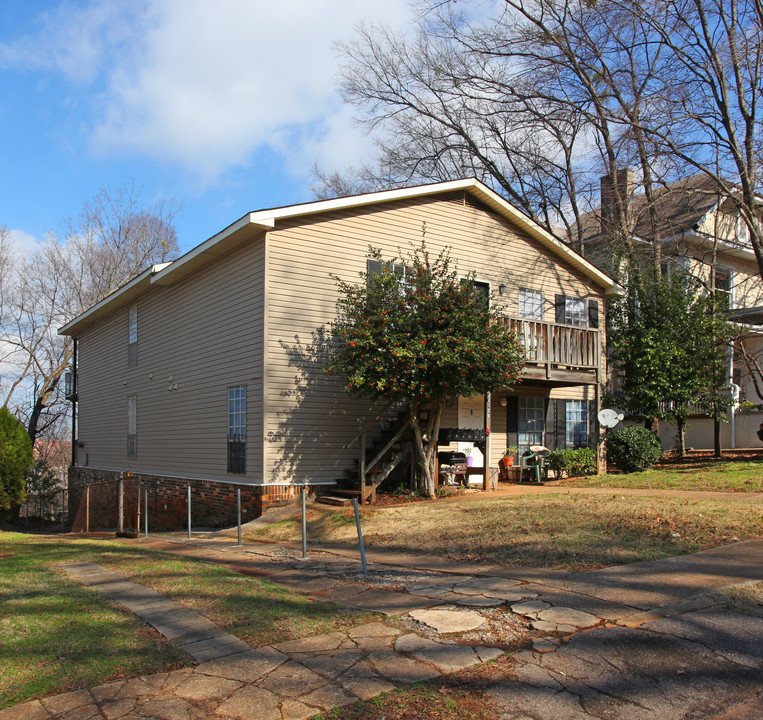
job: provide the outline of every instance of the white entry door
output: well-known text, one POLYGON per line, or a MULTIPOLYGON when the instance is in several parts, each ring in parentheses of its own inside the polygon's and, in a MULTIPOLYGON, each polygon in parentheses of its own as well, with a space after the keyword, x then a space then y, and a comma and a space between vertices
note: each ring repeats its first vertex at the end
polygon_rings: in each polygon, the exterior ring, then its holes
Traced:
MULTIPOLYGON (((484 404, 485 400, 484 396, 481 395, 468 398, 461 397, 458 401, 458 425, 459 429, 476 429, 480 430, 484 429, 484 404)), ((467 447, 471 452, 471 457, 474 458, 473 465, 476 467, 484 467, 484 458, 482 452, 471 443, 459 442, 458 447, 459 451, 466 452, 467 447)))

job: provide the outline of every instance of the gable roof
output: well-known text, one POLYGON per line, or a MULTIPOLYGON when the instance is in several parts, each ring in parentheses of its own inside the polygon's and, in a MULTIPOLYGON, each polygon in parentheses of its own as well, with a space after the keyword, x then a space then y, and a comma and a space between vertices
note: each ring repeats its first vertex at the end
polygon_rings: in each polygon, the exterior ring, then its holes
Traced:
POLYGON ((173 262, 155 266, 147 270, 60 329, 59 334, 74 335, 119 306, 127 303, 153 284, 170 285, 193 273, 200 271, 214 258, 225 253, 229 249, 273 228, 281 221, 344 210, 350 210, 402 200, 433 196, 460 191, 467 192, 489 209, 524 231, 546 249, 601 287, 607 296, 620 295, 620 288, 612 279, 510 204, 506 200, 475 178, 457 180, 311 202, 250 212, 173 262))
MULTIPOLYGON (((669 184, 656 191, 654 204, 657 217, 657 228, 660 238, 664 241, 679 236, 696 232, 710 212, 719 205, 723 197, 719 192, 717 183, 704 172, 669 184)), ((634 235, 638 238, 647 239, 653 235, 652 222, 644 192, 631 197, 631 210, 634 221, 634 235)), ((592 240, 601 235, 601 206, 581 216, 580 225, 583 229, 584 242, 592 240)))

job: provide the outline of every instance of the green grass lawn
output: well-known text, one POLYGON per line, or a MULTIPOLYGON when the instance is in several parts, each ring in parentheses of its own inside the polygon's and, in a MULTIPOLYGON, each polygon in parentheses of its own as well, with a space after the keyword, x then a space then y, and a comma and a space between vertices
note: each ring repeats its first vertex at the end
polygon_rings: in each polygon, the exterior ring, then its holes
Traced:
POLYGON ((0 708, 48 695, 96 685, 114 678, 162 671, 188 664, 191 660, 127 610, 94 589, 85 586, 59 567, 60 563, 93 561, 146 585, 199 612, 255 646, 332 631, 376 619, 372 614, 349 611, 327 604, 317 603, 260 580, 238 575, 214 565, 175 557, 134 545, 110 540, 51 538, 0 531, 0 708))
MULTIPOLYGON (((763 537, 763 505, 746 501, 627 496, 615 493, 604 495, 558 493, 504 498, 466 499, 438 502, 418 502, 390 508, 364 507, 362 520, 364 539, 368 547, 415 553, 424 553, 459 561, 491 562, 553 568, 587 569, 661 558, 703 550, 736 541, 763 537)), ((316 541, 356 546, 356 539, 351 510, 324 511, 314 507, 308 515, 308 533, 316 541)), ((300 536, 299 518, 274 524, 250 535, 250 539, 261 539, 297 541, 300 536)))
POLYGON ((564 486, 659 489, 668 489, 692 491, 763 492, 763 462, 716 462, 708 461, 695 463, 673 464, 637 473, 614 473, 603 476, 576 478, 564 481, 564 486))

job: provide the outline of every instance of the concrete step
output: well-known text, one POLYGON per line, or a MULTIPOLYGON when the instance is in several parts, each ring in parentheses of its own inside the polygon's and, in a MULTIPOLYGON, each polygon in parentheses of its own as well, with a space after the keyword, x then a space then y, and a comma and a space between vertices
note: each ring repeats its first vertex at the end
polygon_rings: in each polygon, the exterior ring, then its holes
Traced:
POLYGON ((318 496, 315 501, 317 503, 330 505, 337 506, 346 506, 352 504, 352 498, 348 497, 341 497, 324 495, 322 496, 318 496))

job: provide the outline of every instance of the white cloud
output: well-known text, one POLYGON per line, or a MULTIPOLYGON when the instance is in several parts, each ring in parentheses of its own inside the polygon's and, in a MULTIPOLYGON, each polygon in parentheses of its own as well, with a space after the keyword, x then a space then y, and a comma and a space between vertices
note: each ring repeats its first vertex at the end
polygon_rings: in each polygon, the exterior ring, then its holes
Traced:
POLYGON ((75 7, 69 1, 41 12, 34 20, 37 32, 18 37, 9 42, 0 44, 0 67, 13 67, 25 70, 43 70, 60 72, 70 79, 79 82, 92 82, 104 69, 103 60, 106 55, 130 44, 133 33, 137 28, 130 21, 130 15, 141 5, 123 0, 95 0, 85 7, 75 7))
POLYGON ((113 71, 94 136, 94 145, 100 152, 135 151, 169 159, 210 178, 232 166, 246 163, 256 149, 264 147, 276 148, 293 161, 297 156, 308 169, 314 160, 303 155, 308 144, 318 156, 338 154, 359 143, 360 133, 348 143, 354 132, 335 92, 336 59, 332 43, 351 36, 353 25, 365 17, 378 16, 399 27, 409 15, 406 0, 367 0, 363 4, 346 0, 312 0, 308 2, 279 4, 265 1, 219 0, 214 5, 205 0, 156 0, 147 16, 145 36, 130 58, 122 57, 113 71))
POLYGON ((60 73, 69 80, 89 86, 93 104, 90 125, 92 150, 100 155, 142 155, 175 163, 209 181, 231 167, 247 164, 258 149, 276 149, 295 172, 305 175, 316 159, 341 158, 334 167, 357 161, 358 152, 371 147, 368 137, 351 126, 350 113, 335 94, 336 58, 332 43, 351 37, 354 25, 364 19, 379 19, 400 30, 413 17, 407 0, 306 0, 278 3, 267 0, 129 0, 67 0, 34 19, 39 31, 0 44, 0 67, 60 73))
POLYGON ((13 251, 17 256, 22 258, 27 256, 39 249, 41 243, 40 239, 20 229, 9 229, 9 234, 11 239, 13 251))

